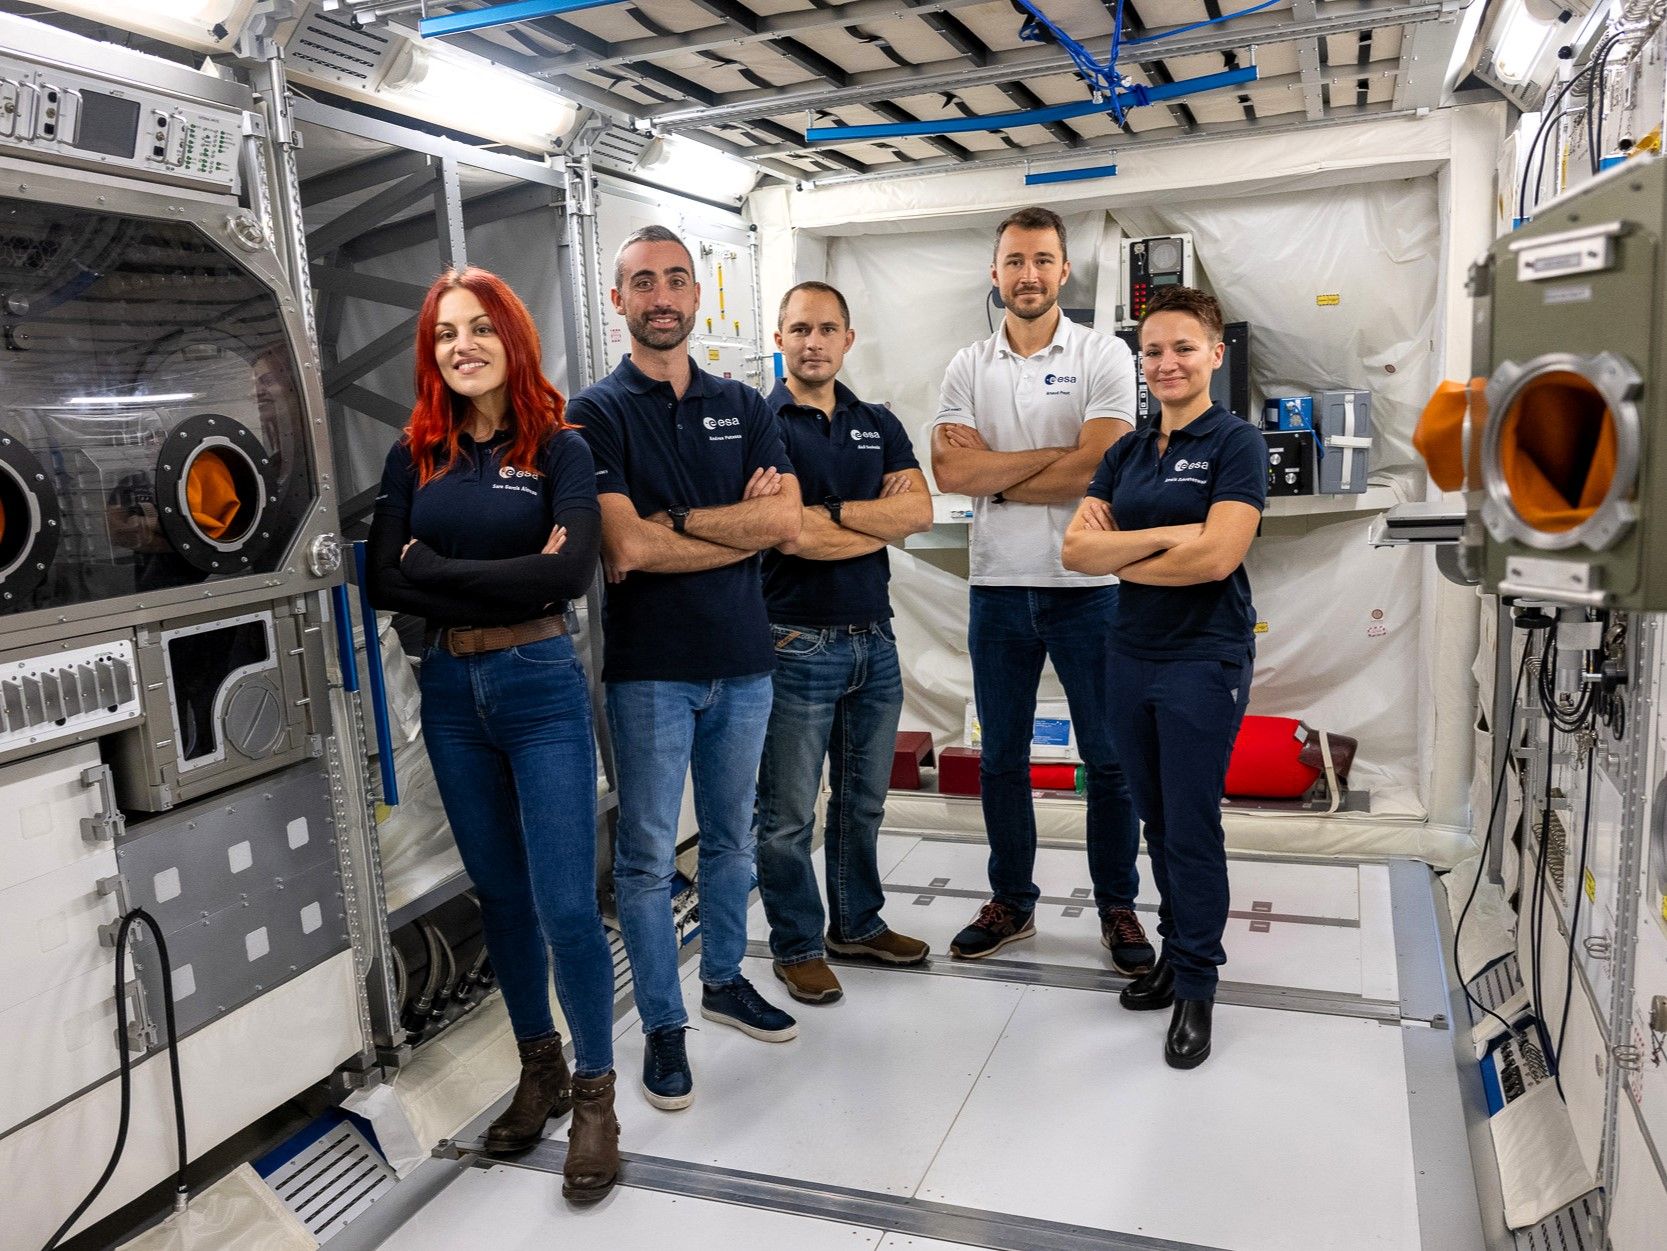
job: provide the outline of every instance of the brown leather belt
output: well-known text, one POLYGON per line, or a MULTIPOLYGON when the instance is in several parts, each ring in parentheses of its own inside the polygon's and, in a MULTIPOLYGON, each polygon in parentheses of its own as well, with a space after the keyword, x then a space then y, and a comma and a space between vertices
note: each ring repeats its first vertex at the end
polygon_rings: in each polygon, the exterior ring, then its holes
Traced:
POLYGON ((569 632, 564 616, 547 616, 508 626, 476 627, 452 627, 436 631, 430 639, 454 656, 463 657, 501 650, 565 635, 569 632))

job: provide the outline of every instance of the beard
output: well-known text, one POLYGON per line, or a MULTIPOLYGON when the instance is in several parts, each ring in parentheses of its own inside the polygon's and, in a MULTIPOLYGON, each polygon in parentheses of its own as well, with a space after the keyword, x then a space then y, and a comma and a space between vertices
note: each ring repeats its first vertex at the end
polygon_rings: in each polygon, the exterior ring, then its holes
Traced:
POLYGON ((668 329, 652 326, 650 317, 666 310, 651 310, 633 317, 627 317, 628 328, 633 338, 647 347, 658 350, 668 350, 676 347, 685 341, 691 333, 695 324, 695 313, 680 318, 676 326, 668 329))
POLYGON ((1022 320, 1035 320, 1045 316, 1055 307, 1058 301, 1058 292, 1026 292, 1021 295, 1015 295, 1012 299, 1002 298, 1006 310, 1022 320), (1027 304, 1023 309, 1018 305, 1019 300, 1033 301, 1039 298, 1042 302, 1036 308, 1027 304))

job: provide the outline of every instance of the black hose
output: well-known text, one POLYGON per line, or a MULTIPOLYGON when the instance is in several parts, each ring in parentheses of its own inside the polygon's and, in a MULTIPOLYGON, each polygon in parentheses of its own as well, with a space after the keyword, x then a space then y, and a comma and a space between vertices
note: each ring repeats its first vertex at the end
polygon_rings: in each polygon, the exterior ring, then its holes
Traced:
MULTIPOLYGON (((1549 117, 1576 83, 1594 71, 1600 59, 1621 36, 1617 34, 1608 37, 1594 54, 1587 66, 1574 74, 1562 84, 1554 97, 1542 106, 1542 112, 1549 117)), ((1543 120, 1525 155, 1516 216, 1519 220, 1527 216, 1527 191, 1529 172, 1533 165, 1534 149, 1545 137, 1549 129, 1547 121, 1543 120)))
MULTIPOLYGON (((1460 964, 1460 940, 1465 922, 1478 891, 1483 871, 1494 836, 1510 760, 1510 749, 1517 706, 1521 696, 1528 664, 1529 643, 1525 645, 1523 657, 1518 669, 1506 725, 1503 731, 1506 747, 1500 768, 1494 779, 1493 797, 1488 821, 1472 886, 1455 925, 1452 960, 1456 980, 1468 1003, 1491 1016, 1510 1034, 1515 1028, 1495 1011, 1483 1004, 1472 993, 1460 964)), ((1510 646, 1510 635, 1498 641, 1496 645, 1510 646)), ((1500 727, 1493 726, 1493 732, 1500 733, 1500 727)))
POLYGON ((172 976, 165 940, 158 924, 144 909, 134 909, 122 917, 116 938, 115 991, 119 1055, 120 1101, 116 1140, 107 1165, 92 1189, 51 1237, 42 1251, 53 1251, 96 1200, 114 1174, 125 1149, 131 1114, 131 1080, 132 1060, 127 1045, 128 1023, 124 977, 128 935, 133 923, 142 921, 150 930, 157 944, 161 970, 170 1077, 172 1082, 178 1165, 176 1180, 176 1208, 182 1207, 189 1191, 186 1173, 188 1154, 182 1084, 178 1057, 172 976))
POLYGON ((1588 748, 1586 756, 1586 790, 1581 835, 1581 843, 1574 904, 1568 932, 1568 953, 1565 971, 1565 995, 1555 1047, 1556 1071, 1560 1069, 1560 1061, 1568 1023, 1574 977, 1575 948, 1578 938, 1578 930, 1585 889, 1595 777, 1595 743, 1588 748))

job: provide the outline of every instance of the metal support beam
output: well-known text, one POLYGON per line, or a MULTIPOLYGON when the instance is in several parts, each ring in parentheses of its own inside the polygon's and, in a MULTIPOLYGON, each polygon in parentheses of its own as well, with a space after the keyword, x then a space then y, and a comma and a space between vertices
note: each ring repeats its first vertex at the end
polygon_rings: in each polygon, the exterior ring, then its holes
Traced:
POLYGON ((433 183, 433 196, 441 263, 460 269, 468 264, 460 184, 457 161, 452 157, 442 158, 439 176, 433 183))
MULTIPOLYGON (((355 383, 349 383, 334 398, 347 408, 396 428, 403 428, 410 419, 410 408, 355 383)), ((344 523, 346 510, 348 506, 344 506, 344 523)))
POLYGON ((694 53, 725 49, 828 28, 847 28, 867 22, 884 22, 911 15, 921 16, 984 4, 990 0, 869 0, 857 0, 853 3, 774 14, 758 18, 755 29, 744 33, 728 22, 670 35, 648 37, 611 45, 603 54, 579 51, 548 59, 529 71, 539 77, 557 77, 579 71, 605 69, 673 53, 694 53))
POLYGON ((827 186, 969 169, 1011 168, 1050 159, 1153 150, 1201 140, 1249 134, 1288 134, 1367 120, 1380 120, 1411 115, 1409 111, 1394 110, 1389 104, 1367 104, 1334 109, 1322 121, 1312 123, 1303 118, 1286 122, 1262 118, 1202 126, 1194 131, 1167 133, 1161 139, 1119 135, 1096 141, 1086 141, 1075 151, 1056 143, 1035 145, 1018 152, 975 153, 965 162, 934 158, 901 168, 874 169, 860 174, 824 174, 804 180, 814 186, 827 186))
POLYGON ((435 158, 423 152, 397 151, 309 178, 300 184, 303 203, 310 207, 429 171, 435 158))
MULTIPOLYGON (((1324 116, 1325 108, 1324 92, 1320 80, 1321 60, 1321 47, 1319 38, 1310 38, 1302 43, 1298 50, 1300 70, 1306 115, 1313 121, 1324 116)), ((1318 16, 1317 0, 1293 0, 1291 12, 1292 20, 1298 23, 1312 23, 1318 16)))
MULTIPOLYGON (((1071 72, 1072 62, 1058 47, 1029 47, 992 53, 984 67, 969 67, 964 58, 852 74, 849 88, 829 90, 825 84, 802 84, 724 94, 712 104, 692 108, 681 101, 645 111, 647 116, 670 129, 688 129, 735 120, 911 96, 1071 72)), ((1294 42, 1392 25, 1416 24, 1443 18, 1453 0, 1428 0, 1424 3, 1385 3, 1381 0, 1333 0, 1311 23, 1292 22, 1285 12, 1253 15, 1237 21, 1130 49, 1125 61, 1137 64, 1278 43, 1294 42)))
POLYGON ((327 255, 343 245, 386 223, 388 219, 431 195, 435 181, 432 172, 424 172, 406 178, 309 233, 307 241, 309 256, 314 259, 327 255))
POLYGON ((313 287, 323 294, 360 299, 415 311, 426 297, 427 288, 421 285, 318 263, 311 265, 310 275, 313 287))
POLYGON ((390 330, 379 336, 327 371, 324 380, 324 389, 327 397, 336 398, 350 385, 403 351, 411 349, 419 317, 413 315, 390 330))
POLYGON ((1449 11, 1440 21, 1422 24, 1403 35, 1394 101, 1395 107, 1423 110, 1439 107, 1455 45, 1464 27, 1460 0, 1450 0, 1449 11))
MULTIPOLYGON (((1076 103, 995 115, 933 119, 910 123, 888 123, 877 125, 820 127, 806 129, 806 141, 836 143, 905 136, 975 132, 1012 128, 1110 112, 1109 103, 1089 100, 1076 103)), ((1256 67, 1248 66, 1148 89, 1144 93, 1153 101, 1181 97, 1256 81, 1256 67)), ((1128 91, 1118 95, 1125 108, 1141 103, 1128 91)))

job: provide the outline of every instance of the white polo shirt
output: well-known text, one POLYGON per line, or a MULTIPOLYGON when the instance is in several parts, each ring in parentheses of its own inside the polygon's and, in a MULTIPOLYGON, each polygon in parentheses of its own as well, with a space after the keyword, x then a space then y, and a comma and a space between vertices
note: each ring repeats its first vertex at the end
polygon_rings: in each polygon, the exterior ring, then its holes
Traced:
MULTIPOLYGON (((1004 452, 1077 445, 1082 423, 1095 418, 1117 418, 1134 426, 1136 401, 1134 363, 1131 351, 1121 340, 1075 324, 1061 313, 1055 335, 1046 347, 1029 358, 1017 355, 1008 344, 1004 323, 991 338, 962 349, 951 361, 944 379, 936 425, 953 423, 973 426, 991 450, 1004 452)), ((1116 584, 1116 576, 1092 576, 1066 571, 1059 560, 1064 536, 1079 501, 1045 505, 1014 502, 993 503, 990 496, 975 497, 971 539, 970 581, 973 585, 1074 588, 1116 584)))

